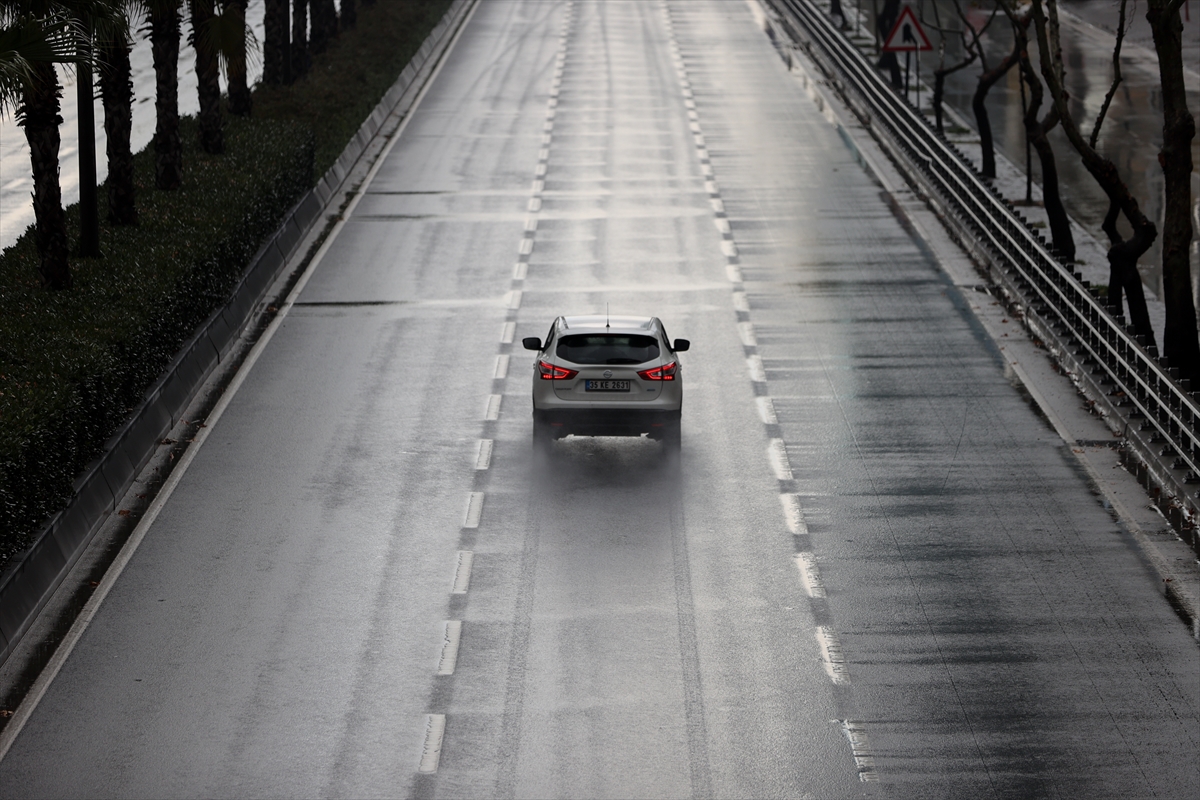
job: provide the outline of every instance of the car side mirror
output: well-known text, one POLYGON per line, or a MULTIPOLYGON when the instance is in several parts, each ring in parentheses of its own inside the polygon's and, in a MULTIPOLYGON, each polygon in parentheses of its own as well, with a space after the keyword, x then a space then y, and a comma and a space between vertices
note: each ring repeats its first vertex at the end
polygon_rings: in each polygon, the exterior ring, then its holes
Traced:
POLYGON ((690 346, 690 341, 686 339, 674 339, 673 350, 677 352, 683 352, 689 350, 690 346))
POLYGON ((542 343, 539 337, 526 337, 522 339, 522 345, 526 350, 537 351, 542 351, 542 343))

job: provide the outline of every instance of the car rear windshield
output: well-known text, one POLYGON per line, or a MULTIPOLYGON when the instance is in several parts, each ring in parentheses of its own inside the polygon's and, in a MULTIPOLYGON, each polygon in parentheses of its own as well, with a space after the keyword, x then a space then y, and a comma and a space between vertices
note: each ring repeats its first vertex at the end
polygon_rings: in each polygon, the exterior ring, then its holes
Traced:
POLYGON ((653 336, 639 335, 597 334, 575 334, 561 337, 557 345, 556 354, 559 358, 577 364, 641 364, 658 358, 660 350, 657 340, 653 336))

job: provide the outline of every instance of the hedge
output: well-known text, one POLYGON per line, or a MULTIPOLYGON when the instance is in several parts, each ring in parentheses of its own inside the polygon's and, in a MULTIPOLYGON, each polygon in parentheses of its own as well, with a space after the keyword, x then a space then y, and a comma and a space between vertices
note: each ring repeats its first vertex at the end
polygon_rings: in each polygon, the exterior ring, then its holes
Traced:
MULTIPOLYGON (((74 477, 101 452, 101 448, 200 323, 223 302, 265 237, 275 230, 292 204, 313 184, 314 137, 306 124, 274 120, 228 119, 225 155, 210 156, 198 151, 193 117, 181 121, 186 170, 184 186, 173 192, 153 191, 153 152, 148 148, 135 158, 140 225, 131 227, 102 226, 102 259, 72 259, 73 289, 54 293, 41 289, 37 275, 38 258, 30 230, 0 257, 0 537, 0 565, 28 547, 46 519, 68 502, 74 477)), ((78 206, 68 208, 68 228, 78 231, 78 206)), ((100 216, 108 211, 102 198, 100 216)))

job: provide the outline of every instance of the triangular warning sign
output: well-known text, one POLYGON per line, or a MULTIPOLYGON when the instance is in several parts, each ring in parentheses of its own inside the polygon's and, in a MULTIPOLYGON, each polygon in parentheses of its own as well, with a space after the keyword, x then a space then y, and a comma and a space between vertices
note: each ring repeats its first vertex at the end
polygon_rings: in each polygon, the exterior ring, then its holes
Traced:
POLYGON ((911 6, 904 6, 894 26, 882 46, 882 50, 894 52, 928 51, 933 49, 929 40, 915 16, 911 6))

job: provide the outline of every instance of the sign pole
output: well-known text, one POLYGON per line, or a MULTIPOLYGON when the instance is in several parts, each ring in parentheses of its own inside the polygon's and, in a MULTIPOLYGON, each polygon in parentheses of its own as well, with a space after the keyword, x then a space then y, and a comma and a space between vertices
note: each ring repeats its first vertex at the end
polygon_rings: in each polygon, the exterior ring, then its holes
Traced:
POLYGON ((908 100, 909 92, 909 79, 910 69, 911 51, 905 50, 905 99, 908 100))

